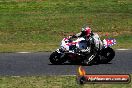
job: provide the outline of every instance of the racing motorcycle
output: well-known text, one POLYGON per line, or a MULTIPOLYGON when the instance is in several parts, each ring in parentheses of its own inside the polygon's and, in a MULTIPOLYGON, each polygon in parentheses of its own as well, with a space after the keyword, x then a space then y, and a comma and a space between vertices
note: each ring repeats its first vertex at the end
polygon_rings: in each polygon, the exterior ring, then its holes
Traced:
POLYGON ((116 44, 116 40, 111 38, 103 39, 105 40, 100 40, 99 36, 96 33, 92 36, 91 36, 87 39, 84 37, 77 38, 76 40, 71 40, 70 37, 64 38, 63 39, 61 42, 60 48, 56 50, 50 55, 49 59, 52 64, 62 64, 68 61, 69 63, 74 64, 80 64, 91 65, 95 63, 99 64, 100 63, 108 63, 113 59, 115 55, 115 51, 110 47, 115 44, 116 44))

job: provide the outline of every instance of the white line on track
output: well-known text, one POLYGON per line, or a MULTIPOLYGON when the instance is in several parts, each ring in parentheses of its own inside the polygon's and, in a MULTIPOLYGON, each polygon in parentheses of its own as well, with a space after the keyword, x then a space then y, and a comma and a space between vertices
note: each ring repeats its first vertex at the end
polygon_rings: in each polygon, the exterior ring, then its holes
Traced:
POLYGON ((10 76, 13 77, 18 78, 22 76, 10 76))
POLYGON ((129 49, 115 49, 118 50, 123 50, 121 51, 125 50, 123 51, 127 50, 131 50, 129 49))
POLYGON ((32 53, 30 52, 16 52, 19 53, 23 53, 21 54, 28 53, 32 53))

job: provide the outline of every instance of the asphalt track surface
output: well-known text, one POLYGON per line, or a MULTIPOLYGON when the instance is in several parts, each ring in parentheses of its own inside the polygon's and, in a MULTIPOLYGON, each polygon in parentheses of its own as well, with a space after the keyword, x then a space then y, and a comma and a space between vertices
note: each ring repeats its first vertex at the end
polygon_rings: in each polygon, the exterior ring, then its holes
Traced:
MULTIPOLYGON (((51 52, 39 52, 37 53, 0 53, 0 76, 26 76, 43 75, 76 75, 78 71, 78 65, 71 65, 68 63, 66 63, 62 65, 52 65, 49 61, 49 59, 48 59, 51 52)), ((83 66, 83 67, 86 71, 87 74, 128 74, 132 73, 132 50, 127 50, 129 51, 116 51, 116 55, 114 59, 109 63, 107 64, 103 64, 88 66, 83 66)))

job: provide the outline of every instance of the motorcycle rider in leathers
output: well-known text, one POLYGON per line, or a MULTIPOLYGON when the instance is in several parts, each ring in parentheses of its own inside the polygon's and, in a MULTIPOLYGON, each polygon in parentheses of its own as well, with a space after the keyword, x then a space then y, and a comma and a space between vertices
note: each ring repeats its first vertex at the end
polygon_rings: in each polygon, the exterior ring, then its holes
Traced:
MULTIPOLYGON (((74 34, 76 35, 71 36, 71 40, 73 38, 84 37, 87 42, 87 45, 91 45, 91 50, 94 51, 98 51, 100 47, 102 46, 102 43, 99 37, 99 45, 101 46, 98 47, 97 48, 96 43, 93 37, 93 36, 97 34, 92 32, 90 27, 88 26, 85 27, 83 27, 80 33, 74 34)), ((85 49, 85 51, 86 51, 86 50, 85 49)))

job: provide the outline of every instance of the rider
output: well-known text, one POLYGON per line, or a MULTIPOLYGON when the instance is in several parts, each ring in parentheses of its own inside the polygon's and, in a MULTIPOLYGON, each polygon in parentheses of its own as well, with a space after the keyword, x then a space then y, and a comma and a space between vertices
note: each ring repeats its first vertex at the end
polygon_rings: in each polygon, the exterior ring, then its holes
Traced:
POLYGON ((73 35, 71 38, 83 37, 87 37, 88 38, 93 34, 90 27, 86 26, 87 27, 82 28, 81 32, 76 34, 77 35, 73 35))
MULTIPOLYGON (((97 51, 99 48, 100 47, 96 47, 96 44, 94 39, 93 36, 95 35, 99 36, 97 34, 92 32, 91 28, 88 26, 86 26, 82 28, 81 32, 76 34, 72 36, 71 35, 71 40, 73 38, 84 37, 86 40, 88 44, 86 45, 91 45, 91 47, 92 49, 97 51)), ((100 39, 99 38, 100 42, 99 40, 100 45, 102 45, 102 43, 100 39)))

